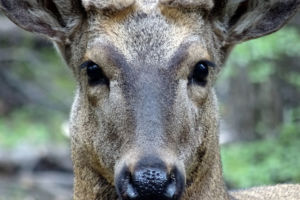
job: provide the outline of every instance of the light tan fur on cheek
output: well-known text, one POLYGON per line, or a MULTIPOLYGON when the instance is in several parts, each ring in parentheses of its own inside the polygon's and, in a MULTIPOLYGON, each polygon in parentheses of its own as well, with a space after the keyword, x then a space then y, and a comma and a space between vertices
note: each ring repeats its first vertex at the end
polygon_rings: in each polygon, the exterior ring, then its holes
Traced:
POLYGON ((190 86, 188 90, 188 95, 192 101, 192 103, 193 103, 198 107, 199 107, 204 103, 206 98, 207 98, 208 94, 208 89, 200 86, 190 86))
POLYGON ((90 105, 94 106, 92 107, 97 107, 103 103, 104 100, 108 98, 109 94, 109 88, 105 85, 99 85, 101 86, 97 86, 89 87, 88 90, 88 98, 90 105))
POLYGON ((186 164, 190 163, 191 157, 193 150, 201 144, 201 134, 197 133, 198 131, 198 127, 201 128, 197 123, 198 113, 199 109, 194 105, 196 104, 191 104, 191 101, 188 95, 187 85, 187 81, 181 79, 178 84, 177 92, 174 104, 173 103, 172 111, 174 114, 172 120, 170 120, 172 129, 172 134, 174 138, 175 136, 177 141, 176 148, 177 156, 180 160, 184 162, 185 166, 189 166, 186 164))

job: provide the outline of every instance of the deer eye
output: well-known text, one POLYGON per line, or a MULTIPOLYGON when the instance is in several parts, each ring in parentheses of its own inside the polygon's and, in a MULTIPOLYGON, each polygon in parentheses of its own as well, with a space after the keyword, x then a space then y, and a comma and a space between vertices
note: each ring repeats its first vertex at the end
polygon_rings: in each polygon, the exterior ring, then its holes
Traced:
POLYGON ((86 73, 88 77, 88 81, 89 85, 93 86, 98 85, 109 85, 109 80, 106 76, 103 71, 100 67, 100 66, 95 63, 91 61, 86 61, 81 65, 81 69, 86 69, 86 73))
POLYGON ((189 84, 196 84, 201 86, 205 86, 207 82, 207 78, 209 74, 209 67, 213 67, 215 66, 212 62, 208 61, 199 61, 195 66, 192 72, 189 77, 189 84))

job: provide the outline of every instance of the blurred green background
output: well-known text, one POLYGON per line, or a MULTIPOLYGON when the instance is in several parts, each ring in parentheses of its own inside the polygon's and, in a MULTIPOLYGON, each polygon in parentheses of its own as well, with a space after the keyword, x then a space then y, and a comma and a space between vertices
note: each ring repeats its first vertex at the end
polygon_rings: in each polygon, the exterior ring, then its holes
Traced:
POLYGON ((233 138, 229 138, 229 143, 223 145, 222 152, 225 177, 229 187, 234 189, 243 188, 260 185, 266 185, 282 183, 300 183, 300 65, 300 27, 296 24, 290 24, 289 26, 274 34, 263 38, 254 40, 240 45, 233 51, 217 87, 223 98, 220 98, 223 115, 223 119, 232 127, 233 138), (224 84, 227 85, 227 93, 224 95, 224 84))
MULTIPOLYGON (((220 130, 221 134, 223 169, 227 185, 231 189, 245 188, 260 185, 267 185, 281 183, 300 183, 300 63, 300 16, 297 17, 286 27, 277 33, 264 38, 251 41, 238 46, 233 51, 220 77, 216 87, 220 102, 220 107, 222 119, 220 130)), ((39 199, 41 195, 44 199, 70 199, 72 183, 60 183, 65 185, 65 190, 60 192, 66 198, 58 197, 56 187, 53 194, 49 193, 49 185, 43 189, 36 187, 42 183, 47 184, 41 180, 36 182, 30 180, 36 177, 35 173, 47 172, 47 170, 58 173, 66 172, 71 174, 70 164, 61 165, 59 156, 64 155, 62 161, 69 158, 69 139, 67 135, 67 122, 71 103, 74 95, 75 85, 71 73, 61 60, 50 43, 41 38, 33 36, 17 28, 2 16, 0 16, 0 199, 26 199, 39 199), (24 165, 29 160, 34 160, 34 165, 24 165), (30 155, 37 156, 32 159, 30 155), (48 192, 46 198, 44 192, 48 192)))

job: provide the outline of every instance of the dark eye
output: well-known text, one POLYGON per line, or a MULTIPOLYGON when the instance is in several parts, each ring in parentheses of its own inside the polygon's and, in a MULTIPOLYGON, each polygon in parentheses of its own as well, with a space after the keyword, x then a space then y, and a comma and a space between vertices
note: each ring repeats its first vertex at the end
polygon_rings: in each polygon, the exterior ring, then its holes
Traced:
POLYGON ((209 74, 209 68, 210 66, 214 67, 215 65, 209 61, 200 61, 195 65, 194 69, 190 75, 189 78, 189 84, 197 84, 201 86, 205 86, 207 82, 207 78, 209 74))
POLYGON ((109 85, 109 80, 106 76, 101 68, 95 63, 91 61, 85 61, 81 66, 82 69, 86 68, 86 73, 88 77, 88 81, 89 85, 93 86, 96 85, 102 84, 109 85))

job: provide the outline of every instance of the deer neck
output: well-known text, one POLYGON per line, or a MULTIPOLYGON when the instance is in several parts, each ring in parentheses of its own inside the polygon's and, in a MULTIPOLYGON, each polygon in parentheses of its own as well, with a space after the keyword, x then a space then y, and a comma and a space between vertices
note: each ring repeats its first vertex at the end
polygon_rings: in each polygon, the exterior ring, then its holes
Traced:
POLYGON ((73 199, 76 200, 115 200, 117 199, 117 195, 115 191, 115 187, 109 183, 107 182, 105 178, 101 176, 96 172, 92 169, 85 167, 82 168, 74 169, 75 178, 74 183, 74 195, 73 199))
POLYGON ((187 186, 186 191, 182 199, 185 200, 229 200, 231 199, 226 188, 223 177, 220 153, 220 149, 217 136, 216 135, 216 139, 212 142, 211 146, 212 148, 208 150, 208 149, 203 152, 205 150, 201 150, 199 155, 204 157, 200 158, 201 162, 197 167, 194 172, 190 175, 191 179, 187 181, 187 186))

